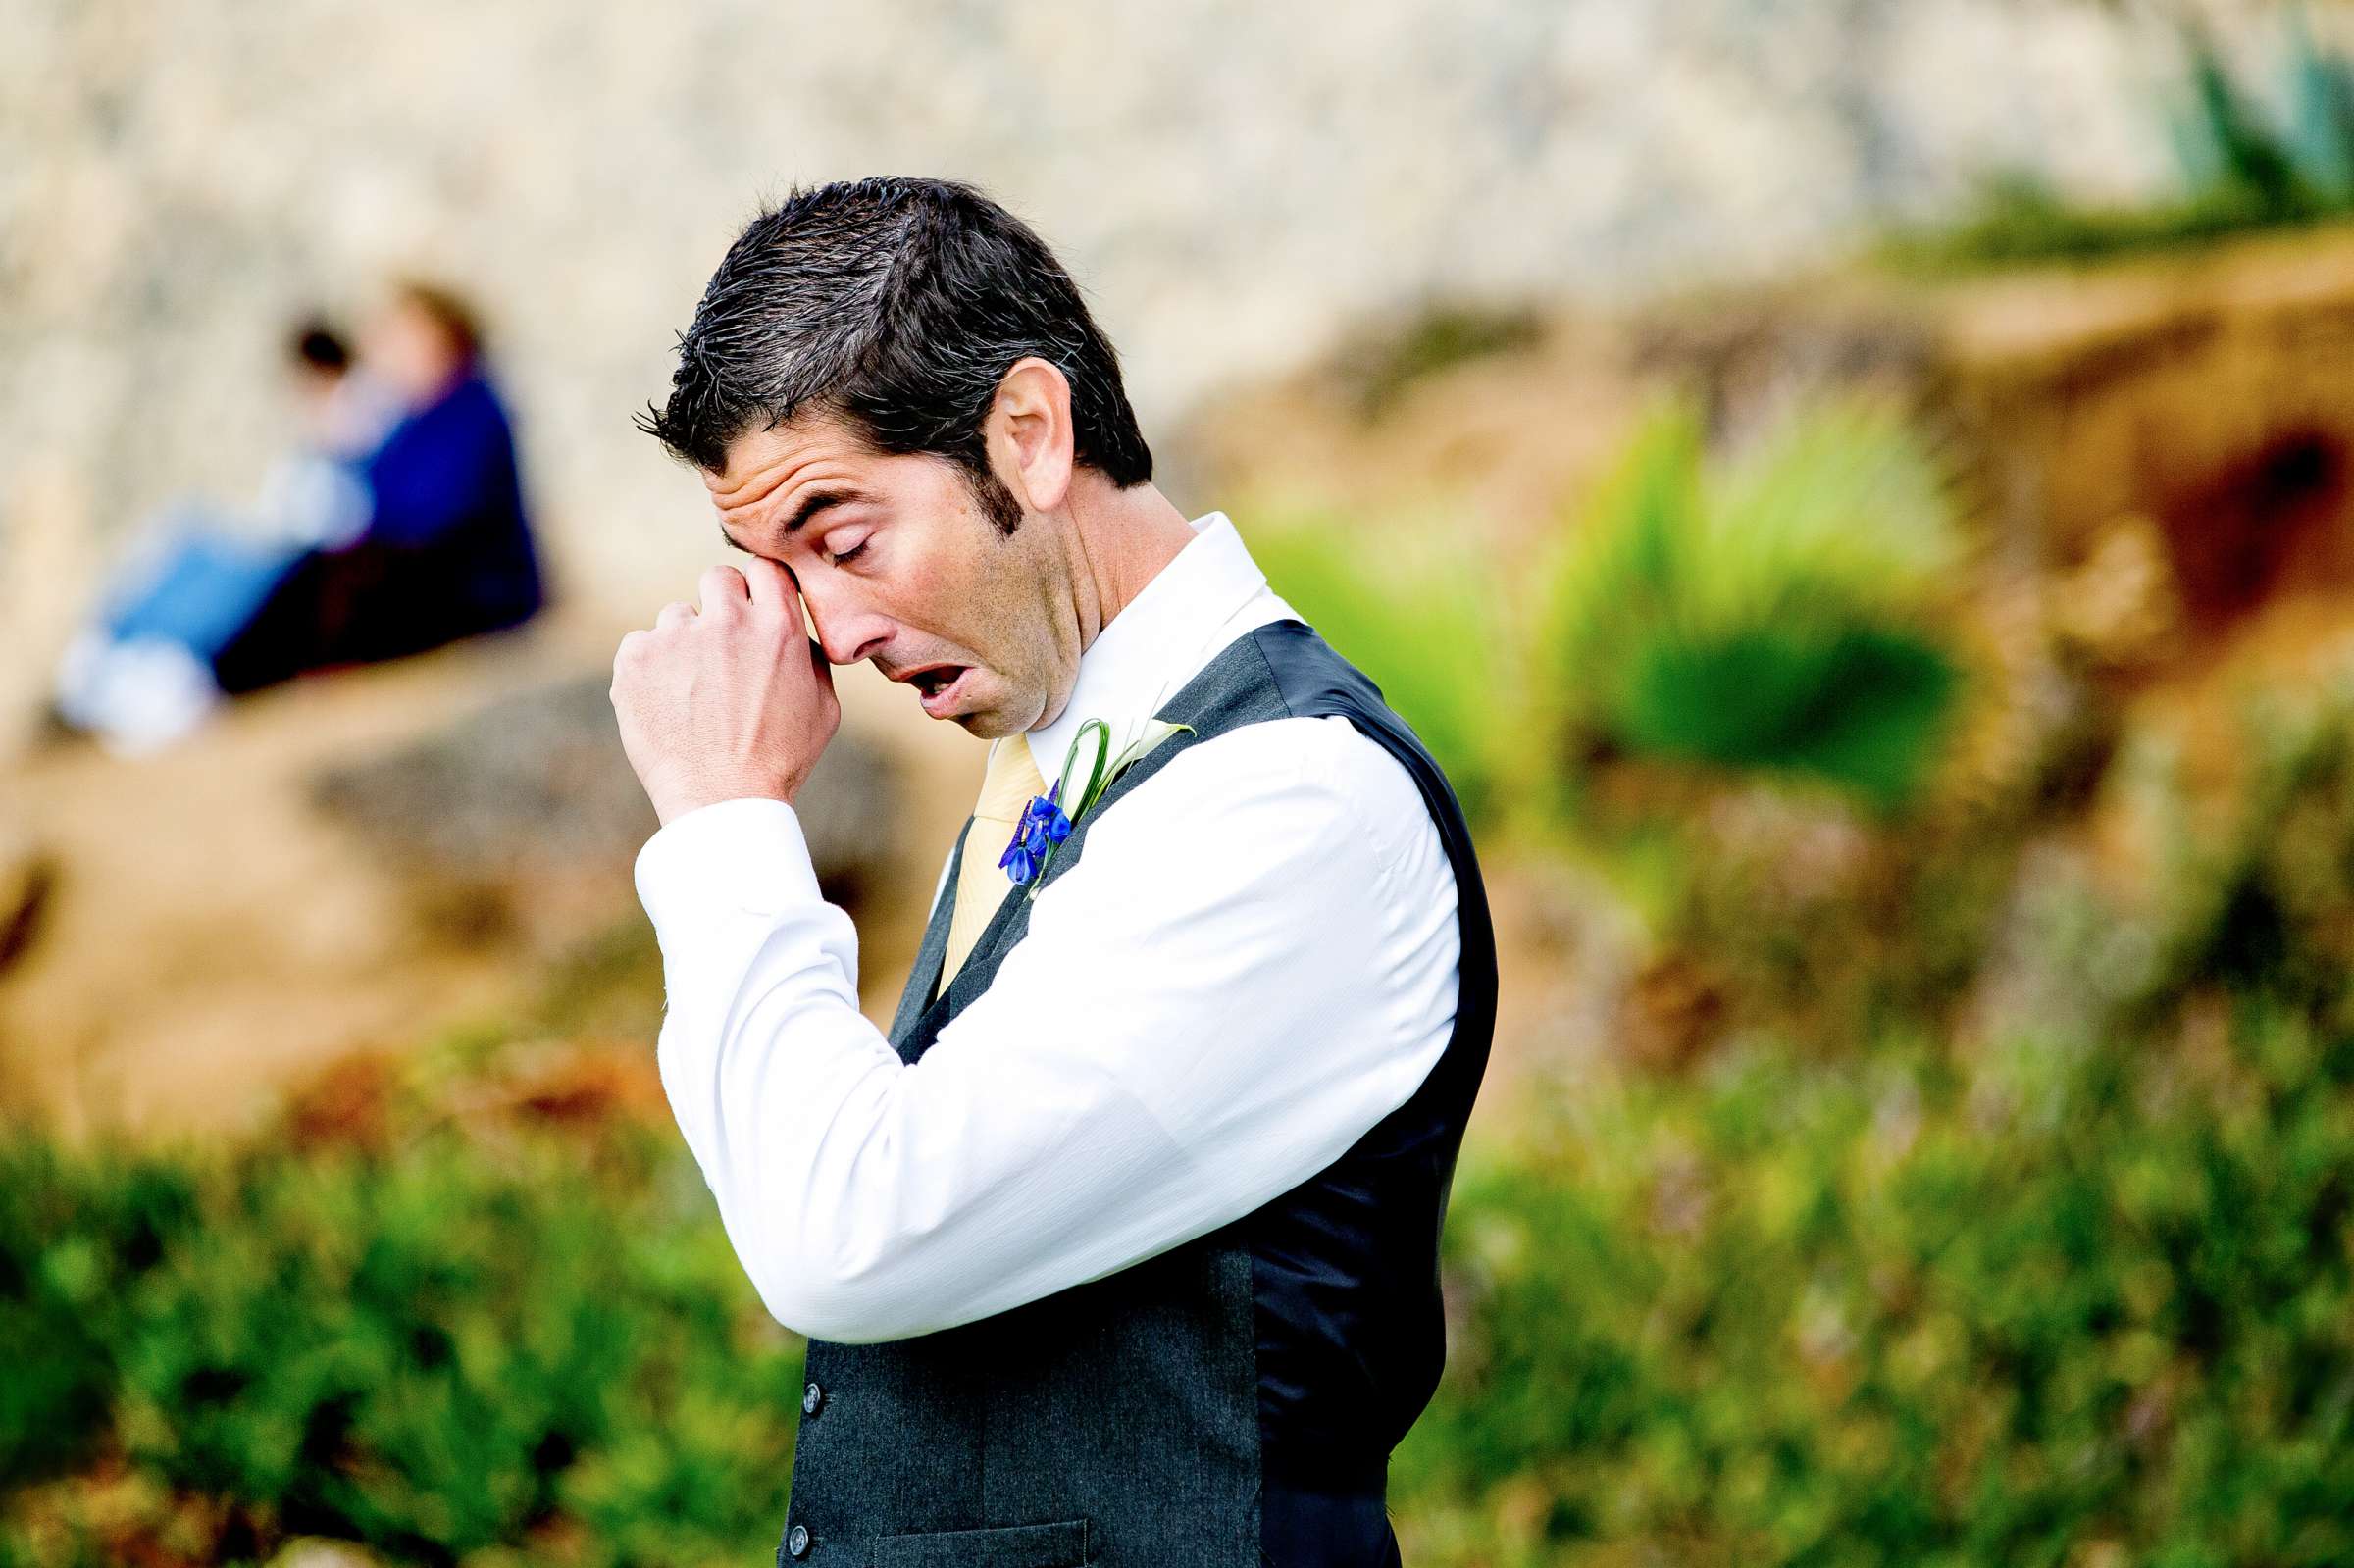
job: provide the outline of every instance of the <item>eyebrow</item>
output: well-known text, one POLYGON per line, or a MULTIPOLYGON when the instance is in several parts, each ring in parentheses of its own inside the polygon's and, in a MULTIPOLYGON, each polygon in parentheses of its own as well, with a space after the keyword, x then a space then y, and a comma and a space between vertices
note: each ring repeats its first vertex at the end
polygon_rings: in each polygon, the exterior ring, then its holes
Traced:
POLYGON ((869 499, 865 492, 855 487, 816 490, 804 496, 783 528, 783 534, 789 537, 824 511, 839 506, 869 499))
MULTIPOLYGON (((803 497, 783 527, 782 536, 789 537, 825 511, 840 506, 872 499, 866 492, 854 486, 815 490, 803 497)), ((744 553, 754 553, 737 541, 721 522, 718 530, 729 546, 744 553)))

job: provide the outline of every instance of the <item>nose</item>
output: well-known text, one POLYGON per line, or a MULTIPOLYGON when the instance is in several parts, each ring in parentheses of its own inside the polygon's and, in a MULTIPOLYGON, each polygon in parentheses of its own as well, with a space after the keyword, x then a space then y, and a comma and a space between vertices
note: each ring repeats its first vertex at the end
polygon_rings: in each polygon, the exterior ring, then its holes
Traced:
POLYGON ((831 665, 849 665, 868 657, 888 642, 896 628, 888 618, 857 603, 834 574, 821 572, 800 577, 800 588, 821 649, 831 665))

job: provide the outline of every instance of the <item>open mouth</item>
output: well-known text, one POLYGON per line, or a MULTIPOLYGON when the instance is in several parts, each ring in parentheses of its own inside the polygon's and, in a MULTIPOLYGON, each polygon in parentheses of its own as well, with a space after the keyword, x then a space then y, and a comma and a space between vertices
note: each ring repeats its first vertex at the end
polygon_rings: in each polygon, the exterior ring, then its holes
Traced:
POLYGON ((944 717, 955 707, 962 679, 969 673, 970 667, 948 664, 936 666, 910 673, 901 679, 916 689, 925 712, 935 718, 944 717))

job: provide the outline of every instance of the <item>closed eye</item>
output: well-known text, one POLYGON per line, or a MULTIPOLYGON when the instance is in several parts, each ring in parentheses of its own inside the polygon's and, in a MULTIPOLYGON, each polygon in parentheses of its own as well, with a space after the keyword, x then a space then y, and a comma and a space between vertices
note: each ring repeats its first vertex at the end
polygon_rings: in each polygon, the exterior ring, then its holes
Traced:
POLYGON ((865 552, 870 541, 866 539, 862 539, 850 549, 829 555, 829 563, 838 567, 860 556, 865 552))

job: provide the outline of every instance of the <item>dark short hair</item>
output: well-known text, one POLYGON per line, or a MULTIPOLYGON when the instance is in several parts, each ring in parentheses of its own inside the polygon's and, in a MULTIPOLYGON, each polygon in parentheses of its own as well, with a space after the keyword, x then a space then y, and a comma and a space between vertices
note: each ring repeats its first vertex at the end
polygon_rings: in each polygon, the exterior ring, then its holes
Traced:
POLYGON ((1031 228, 970 184, 940 179, 879 177, 798 190, 753 219, 728 250, 678 343, 679 361, 666 406, 648 406, 635 422, 682 460, 714 472, 725 469, 727 445, 756 425, 772 429, 802 411, 838 417, 881 452, 936 454, 958 463, 998 527, 1011 532, 1020 507, 990 471, 982 428, 996 388, 1015 360, 1034 355, 1056 365, 1070 383, 1075 459, 1125 488, 1151 479, 1151 459, 1124 388, 1115 352, 1093 319, 1068 274, 1031 228))
POLYGON ((298 324, 289 336, 288 353, 292 362, 324 374, 338 375, 349 368, 350 349, 338 332, 322 318, 312 317, 298 324))

